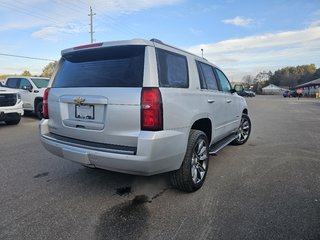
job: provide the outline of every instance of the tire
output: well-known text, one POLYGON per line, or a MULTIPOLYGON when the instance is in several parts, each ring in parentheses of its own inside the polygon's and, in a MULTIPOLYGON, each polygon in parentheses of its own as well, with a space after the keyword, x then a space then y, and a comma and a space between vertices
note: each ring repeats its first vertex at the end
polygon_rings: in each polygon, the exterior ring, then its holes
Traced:
POLYGON ((36 105, 36 110, 35 112, 39 120, 41 120, 43 117, 43 103, 42 101, 40 102, 36 105))
POLYGON ((245 143, 249 138, 251 131, 251 121, 248 115, 244 114, 242 114, 242 116, 241 120, 240 125, 237 132, 237 138, 233 141, 230 143, 233 145, 241 145, 245 143))
POLYGON ((20 122, 21 118, 20 116, 20 118, 12 120, 9 120, 5 121, 7 125, 16 125, 20 122))
POLYGON ((207 174, 209 161, 209 146, 207 136, 201 131, 192 129, 190 132, 188 142, 186 153, 180 169, 177 170, 170 173, 170 177, 171 183, 174 187, 180 190, 187 192, 193 192, 201 188, 205 180, 207 174))

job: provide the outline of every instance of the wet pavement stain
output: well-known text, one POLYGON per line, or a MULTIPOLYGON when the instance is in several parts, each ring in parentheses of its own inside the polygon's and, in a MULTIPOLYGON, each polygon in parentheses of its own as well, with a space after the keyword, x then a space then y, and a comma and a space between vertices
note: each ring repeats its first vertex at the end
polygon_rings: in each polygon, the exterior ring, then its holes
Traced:
POLYGON ((116 191, 116 194, 120 196, 126 195, 128 196, 132 193, 131 191, 131 187, 129 186, 125 187, 118 188, 116 191))
POLYGON ((108 239, 139 239, 146 234, 147 223, 150 216, 150 212, 145 204, 151 202, 147 195, 138 195, 132 200, 124 202, 109 209, 103 213, 100 217, 99 225, 97 226, 95 234, 97 240, 108 239))
POLYGON ((144 195, 140 195, 138 196, 137 196, 132 200, 132 204, 133 206, 146 203, 149 203, 153 202, 149 200, 148 196, 144 195))
POLYGON ((35 178, 39 178, 44 177, 49 175, 49 172, 42 172, 44 173, 40 173, 32 177, 35 178))

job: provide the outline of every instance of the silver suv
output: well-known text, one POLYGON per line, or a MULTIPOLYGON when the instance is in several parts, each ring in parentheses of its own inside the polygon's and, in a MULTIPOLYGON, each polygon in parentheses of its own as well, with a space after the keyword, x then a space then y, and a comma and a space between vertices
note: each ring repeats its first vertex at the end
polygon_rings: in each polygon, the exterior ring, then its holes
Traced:
POLYGON ((62 51, 62 57, 44 95, 43 108, 44 119, 40 122, 40 131, 42 144, 51 153, 86 166, 139 175, 151 175, 170 171, 172 185, 184 191, 193 192, 202 186, 208 170, 209 154, 214 154, 230 143, 239 145, 245 143, 250 135, 251 125, 245 100, 236 94, 225 75, 219 68, 200 57, 163 43, 158 40, 136 40, 99 43, 81 46, 62 51))

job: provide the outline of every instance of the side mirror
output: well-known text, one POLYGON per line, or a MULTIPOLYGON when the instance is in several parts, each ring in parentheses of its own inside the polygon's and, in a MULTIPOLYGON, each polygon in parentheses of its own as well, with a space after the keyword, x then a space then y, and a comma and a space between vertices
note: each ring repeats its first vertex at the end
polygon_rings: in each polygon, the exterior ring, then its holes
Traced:
POLYGON ((27 91, 32 92, 32 86, 22 86, 23 91, 24 90, 29 90, 27 91))
POLYGON ((232 94, 237 92, 233 87, 230 91, 232 94))

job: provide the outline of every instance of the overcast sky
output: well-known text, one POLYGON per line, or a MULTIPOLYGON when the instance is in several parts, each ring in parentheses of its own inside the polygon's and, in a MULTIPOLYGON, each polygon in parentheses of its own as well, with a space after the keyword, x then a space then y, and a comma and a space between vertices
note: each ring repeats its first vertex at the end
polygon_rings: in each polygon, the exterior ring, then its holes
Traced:
POLYGON ((204 49, 204 57, 223 69, 232 81, 237 81, 247 74, 255 74, 263 70, 276 70, 283 67, 314 63, 320 68, 320 0, 270 0, 266 1, 232 0, 104 0, 89 1, 85 0, 14 0, 0 0, 0 69, 0 74, 19 74, 28 69, 33 74, 40 74, 43 68, 48 62, 44 61, 10 57, 1 55, 8 54, 58 60, 62 49, 85 44, 90 42, 88 9, 91 5, 95 14, 93 18, 95 32, 94 37, 96 42, 137 38, 142 38, 146 39, 157 38, 167 43, 190 51, 201 56, 201 48, 204 49))

